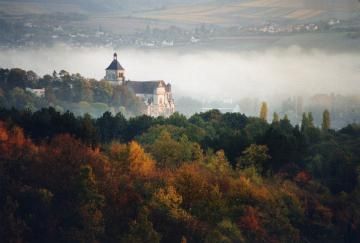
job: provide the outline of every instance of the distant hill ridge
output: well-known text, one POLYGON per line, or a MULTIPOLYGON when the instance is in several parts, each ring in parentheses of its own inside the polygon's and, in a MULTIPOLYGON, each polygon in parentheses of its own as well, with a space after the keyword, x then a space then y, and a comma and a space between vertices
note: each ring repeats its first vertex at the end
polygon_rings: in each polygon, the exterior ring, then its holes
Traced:
POLYGON ((23 6, 31 6, 35 8, 43 9, 47 9, 51 11, 72 11, 67 7, 70 5, 74 6, 73 11, 79 10, 92 12, 99 11, 113 11, 125 10, 123 11, 132 10, 141 10, 161 8, 174 5, 181 4, 198 3, 211 2, 211 0, 0 0, 0 4, 17 4, 15 5, 23 4, 23 6), (65 8, 61 8, 61 6, 66 6, 65 8))
POLYGON ((345 10, 351 10, 360 5, 359 0, 0 0, 0 3, 29 4, 47 4, 51 5, 55 4, 59 6, 64 4, 65 5, 71 4, 85 10, 104 10, 137 9, 149 9, 170 7, 175 5, 217 3, 225 4, 234 3, 243 3, 252 5, 254 4, 260 7, 261 5, 266 6, 278 7, 301 6, 305 8, 310 8, 326 10, 334 10, 338 9, 345 10))
POLYGON ((262 24, 266 21, 290 23, 305 23, 323 21, 336 18, 342 20, 360 16, 360 0, 0 0, 0 17, 5 18, 15 16, 17 20, 17 16, 46 15, 52 15, 53 13, 80 14, 87 17, 85 21, 77 21, 76 26, 80 26, 85 28, 104 27, 111 31, 117 31, 121 29, 121 33, 132 33, 136 29, 143 29, 149 25, 161 28, 174 25, 186 28, 204 24, 210 24, 222 26, 242 26, 262 24))

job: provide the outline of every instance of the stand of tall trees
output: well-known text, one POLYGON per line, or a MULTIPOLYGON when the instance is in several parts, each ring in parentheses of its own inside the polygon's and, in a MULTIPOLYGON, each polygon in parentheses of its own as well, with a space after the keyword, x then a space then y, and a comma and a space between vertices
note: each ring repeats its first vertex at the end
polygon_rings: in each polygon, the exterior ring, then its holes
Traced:
POLYGON ((87 79, 78 74, 70 74, 62 69, 59 73, 54 71, 52 75, 47 75, 40 77, 32 71, 27 71, 17 68, 12 69, 0 69, 0 106, 9 108, 13 107, 19 109, 28 109, 34 111, 46 107, 52 106, 61 111, 69 110, 79 115, 87 113, 97 116, 101 116, 101 114, 108 110, 115 112, 121 111, 127 115, 138 115, 142 114, 145 108, 143 102, 135 96, 136 95, 125 87, 127 86, 113 86, 105 81, 99 81, 92 79, 87 79), (38 89, 39 88, 45 88, 45 97, 38 97, 30 92, 26 91, 26 88, 38 89))
MULTIPOLYGON (((360 125, 352 124, 338 131, 331 130, 329 125, 318 128, 314 126, 311 114, 305 114, 301 127, 292 125, 287 118, 276 119, 270 124, 260 118, 249 117, 236 113, 223 114, 216 110, 194 115, 188 119, 177 112, 168 118, 140 116, 127 119, 120 113, 114 115, 108 111, 98 118, 87 115, 77 117, 70 112, 60 113, 51 107, 34 112, 4 109, 0 110, 0 238, 3 242, 358 242, 360 238, 360 183, 359 179, 360 157, 360 125)), ((328 124, 328 116, 324 115, 324 123, 328 124)))

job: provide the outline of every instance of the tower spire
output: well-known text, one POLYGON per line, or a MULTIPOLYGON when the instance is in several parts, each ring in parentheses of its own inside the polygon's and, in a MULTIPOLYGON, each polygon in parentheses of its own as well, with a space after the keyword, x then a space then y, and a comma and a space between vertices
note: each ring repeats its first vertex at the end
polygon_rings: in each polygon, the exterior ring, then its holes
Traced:
POLYGON ((113 56, 115 61, 116 59, 117 61, 117 53, 115 52, 113 56))

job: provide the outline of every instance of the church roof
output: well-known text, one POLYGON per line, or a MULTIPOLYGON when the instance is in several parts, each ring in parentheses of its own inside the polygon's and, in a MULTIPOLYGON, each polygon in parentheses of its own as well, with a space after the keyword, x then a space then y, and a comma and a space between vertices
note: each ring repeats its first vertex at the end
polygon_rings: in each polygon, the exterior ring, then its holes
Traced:
POLYGON ((124 70, 124 69, 121 65, 117 60, 118 59, 114 59, 111 63, 106 70, 124 70))
POLYGON ((165 86, 165 82, 161 80, 157 81, 127 81, 126 84, 130 90, 131 89, 134 93, 141 94, 153 94, 155 89, 161 86, 165 86))

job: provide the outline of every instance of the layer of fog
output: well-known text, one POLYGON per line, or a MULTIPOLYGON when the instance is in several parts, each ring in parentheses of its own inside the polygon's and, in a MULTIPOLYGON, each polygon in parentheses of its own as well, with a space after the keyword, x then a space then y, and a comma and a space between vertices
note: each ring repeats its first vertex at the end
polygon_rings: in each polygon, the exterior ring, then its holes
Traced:
MULTIPOLYGON (((294 46, 286 49, 270 49, 266 51, 245 51, 233 53, 228 52, 206 51, 188 52, 184 53, 174 50, 137 50, 133 49, 117 50, 119 62, 126 68, 126 77, 131 80, 156 80, 161 79, 172 83, 174 96, 189 96, 202 99, 213 98, 222 99, 226 98, 239 99, 243 97, 257 97, 263 99, 277 95, 310 95, 318 93, 360 94, 360 53, 328 53, 318 50, 304 50, 294 46)), ((100 79, 104 77, 105 69, 112 59, 113 49, 99 48, 71 48, 67 46, 57 46, 52 48, 36 49, 14 49, 0 50, 0 67, 7 68, 17 67, 34 71, 41 75, 50 74, 54 71, 63 69, 73 73, 79 73, 86 77, 100 79)))

